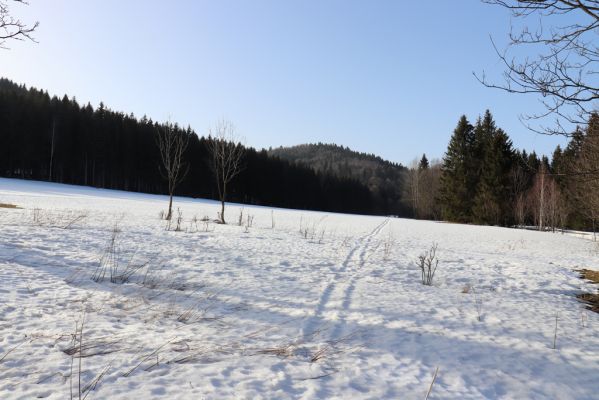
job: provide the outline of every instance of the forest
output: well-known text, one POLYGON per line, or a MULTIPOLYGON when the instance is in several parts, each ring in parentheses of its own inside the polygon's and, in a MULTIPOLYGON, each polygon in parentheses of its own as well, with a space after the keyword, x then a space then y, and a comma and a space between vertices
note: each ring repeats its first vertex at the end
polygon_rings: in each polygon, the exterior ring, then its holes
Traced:
MULTIPOLYGON (((101 104, 95 109, 89 104, 80 106, 75 98, 50 96, 47 92, 16 84, 6 79, 0 79, 0 176, 150 193, 167 193, 167 183, 160 173, 161 162, 157 141, 157 134, 168 127, 145 117, 140 118, 111 110, 101 104)), ((372 196, 368 188, 354 179, 339 178, 329 174, 319 173, 310 168, 296 165, 246 146, 243 152, 243 164, 239 174, 231 183, 227 200, 249 204, 316 210, 368 214, 373 214, 372 196)), ((187 173, 177 188, 176 195, 218 199, 208 153, 210 137, 199 136, 189 127, 180 127, 175 124, 174 129, 189 137, 189 143, 182 159, 187 173)))
MULTIPOLYGON (((592 171, 599 170, 596 159, 597 147, 595 131, 599 132, 599 116, 593 115, 584 129, 577 129, 566 148, 557 147, 551 158, 515 149, 507 133, 495 124, 492 113, 488 110, 472 124, 465 115, 459 119, 442 160, 428 160, 425 154, 407 166, 383 160, 374 155, 355 152, 343 146, 322 143, 266 150, 243 147, 242 168, 229 187, 227 200, 249 204, 325 211, 398 216, 476 224, 508 226, 534 226, 540 229, 576 228, 593 230, 599 211, 597 182, 592 171)), ((160 173, 161 161, 156 137, 171 125, 110 110, 101 103, 95 110, 90 104, 80 105, 75 98, 50 96, 47 92, 0 79, 0 176, 150 193, 168 193, 168 183, 160 173)), ((189 143, 183 155, 184 176, 176 190, 176 195, 218 199, 218 192, 210 165, 210 145, 215 138, 197 135, 191 128, 173 124, 171 128, 188 138, 189 143)))
POLYGON ((535 227, 540 230, 553 230, 567 228, 594 230, 599 208, 599 183, 597 179, 599 168, 599 115, 592 114, 585 129, 577 128, 570 136, 569 144, 563 149, 558 145, 550 158, 514 149, 508 134, 497 126, 490 111, 488 110, 472 125, 464 115, 459 120, 442 161, 431 167, 425 158, 412 166, 406 187, 416 215, 425 218, 441 219, 453 222, 504 226, 535 227))
POLYGON ((411 209, 406 201, 403 190, 408 170, 405 166, 385 160, 378 156, 354 151, 346 147, 335 144, 318 144, 305 144, 288 147, 281 147, 269 150, 269 154, 291 161, 298 165, 308 166, 317 171, 326 175, 332 175, 340 178, 356 180, 367 186, 372 195, 374 213, 381 215, 391 215, 414 216, 411 209))

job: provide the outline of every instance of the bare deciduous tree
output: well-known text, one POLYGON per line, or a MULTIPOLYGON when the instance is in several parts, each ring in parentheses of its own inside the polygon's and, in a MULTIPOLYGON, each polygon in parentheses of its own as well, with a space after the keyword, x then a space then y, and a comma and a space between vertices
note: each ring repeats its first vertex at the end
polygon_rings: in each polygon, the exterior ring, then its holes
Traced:
MULTIPOLYGON (((24 23, 19 19, 12 16, 9 7, 9 2, 6 0, 0 0, 0 48, 6 49, 6 42, 9 40, 28 40, 35 41, 32 35, 40 23, 36 22, 32 25, 28 25, 24 23)), ((15 3, 28 4, 23 0, 9 0, 15 3)))
POLYGON ((420 205, 422 218, 431 219, 440 219, 440 211, 438 202, 438 198, 440 186, 441 168, 442 164, 440 160, 433 159, 430 163, 430 167, 422 171, 420 182, 421 191, 420 189, 421 198, 420 205))
POLYGON ((415 159, 410 164, 405 176, 406 180, 404 195, 404 201, 412 207, 414 217, 428 219, 438 219, 439 213, 437 202, 441 172, 441 162, 438 160, 432 160, 429 167, 424 168, 420 167, 419 160, 415 159))
POLYGON ((165 219, 170 220, 172 216, 172 200, 175 189, 185 176, 188 170, 184 165, 183 156, 189 142, 190 133, 180 129, 169 122, 157 130, 157 143, 160 153, 162 164, 160 171, 164 179, 168 182, 169 202, 168 211, 165 219))
POLYGON ((546 216, 547 224, 554 233, 560 226, 562 229, 567 216, 566 211, 567 210, 565 200, 558 185, 552 177, 547 183, 546 203, 547 214, 546 216))
POLYGON ((545 230, 547 209, 547 196, 546 198, 548 178, 549 179, 545 165, 541 163, 541 166, 534 178, 533 185, 528 194, 528 207, 533 219, 533 221, 540 231, 545 230))
POLYGON ((562 194, 560 189, 554 178, 547 169, 543 163, 534 178, 533 185, 529 192, 527 197, 528 209, 533 218, 534 224, 541 230, 551 229, 553 231, 559 227, 563 227, 565 223, 567 215, 567 205, 566 200, 562 194))
POLYGON ((599 130, 598 117, 594 114, 588 126, 572 168, 574 172, 571 182, 572 191, 579 211, 592 222, 593 226, 594 237, 595 239, 596 222, 599 218, 599 130))
POLYGON ((410 164, 409 168, 406 174, 406 184, 407 194, 408 200, 412 208, 413 215, 417 218, 420 217, 420 184, 421 172, 418 167, 419 165, 419 159, 414 159, 410 164))
POLYGON ((599 1, 595 0, 481 0, 485 3, 500 6, 511 11, 514 23, 522 23, 511 30, 507 47, 501 51, 492 43, 505 69, 503 83, 494 83, 488 80, 484 74, 475 76, 485 85, 512 93, 518 93, 539 95, 545 109, 543 113, 525 116, 525 120, 555 117, 555 123, 550 127, 533 127, 529 125, 533 130, 545 133, 569 136, 572 132, 571 125, 586 125, 590 114, 596 109, 599 92, 598 66, 599 62, 599 47, 597 47, 597 31, 599 27, 599 1))
POLYGON ((227 190, 230 183, 242 170, 242 161, 244 149, 237 136, 235 126, 229 121, 222 119, 209 129, 209 137, 208 144, 211 161, 211 168, 214 174, 217 186, 219 199, 221 202, 221 209, 219 217, 221 223, 225 225, 225 202, 228 194, 227 190))

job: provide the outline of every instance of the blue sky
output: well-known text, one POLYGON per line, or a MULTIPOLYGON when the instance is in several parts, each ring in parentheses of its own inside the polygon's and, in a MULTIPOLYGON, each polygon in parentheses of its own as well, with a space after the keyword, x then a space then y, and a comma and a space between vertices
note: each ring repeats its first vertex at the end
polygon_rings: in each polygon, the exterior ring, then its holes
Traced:
POLYGON ((312 142, 332 142, 406 164, 426 151, 430 158, 441 157, 461 113, 473 120, 488 107, 499 125, 509 133, 516 147, 549 154, 562 139, 534 134, 525 128, 517 117, 541 109, 537 98, 510 95, 481 86, 471 73, 485 70, 488 76, 500 79, 502 72, 488 35, 500 44, 506 41, 511 19, 507 11, 472 0, 430 0, 426 2, 324 0, 320 1, 264 0, 163 1, 145 0, 30 0, 29 6, 12 6, 13 13, 25 21, 40 21, 36 37, 39 43, 12 42, 8 51, 0 51, 0 75, 18 82, 48 90, 51 94, 75 96, 81 102, 97 106, 101 100, 112 109, 190 125, 201 135, 216 120, 223 117, 234 122, 247 144, 258 148, 312 142))

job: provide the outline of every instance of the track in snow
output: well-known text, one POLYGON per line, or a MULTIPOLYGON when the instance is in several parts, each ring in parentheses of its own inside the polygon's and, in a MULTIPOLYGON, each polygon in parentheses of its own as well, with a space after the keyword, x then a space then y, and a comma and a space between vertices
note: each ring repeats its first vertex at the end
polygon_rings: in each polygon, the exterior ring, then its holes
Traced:
POLYGON ((385 219, 370 232, 359 239, 349 252, 322 293, 319 300, 313 316, 309 318, 304 327, 303 331, 306 336, 312 334, 317 330, 321 328, 326 318, 325 313, 337 311, 336 321, 330 335, 331 339, 337 339, 340 335, 344 327, 346 314, 351 306, 353 295, 358 278, 358 274, 366 264, 370 256, 378 247, 378 243, 376 246, 372 243, 374 238, 379 234, 388 223, 390 219, 385 219), (356 253, 358 256, 356 260, 356 253))

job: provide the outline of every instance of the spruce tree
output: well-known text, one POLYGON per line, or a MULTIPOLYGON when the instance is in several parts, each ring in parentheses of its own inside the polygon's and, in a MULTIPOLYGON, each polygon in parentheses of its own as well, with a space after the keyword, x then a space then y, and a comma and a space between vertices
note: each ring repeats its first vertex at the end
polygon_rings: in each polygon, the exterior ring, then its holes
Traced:
POLYGON ((471 185, 469 181, 469 171, 472 165, 473 127, 464 114, 460 119, 454 131, 449 143, 447 151, 443 159, 440 194, 443 218, 447 220, 459 222, 468 222, 470 219, 471 199, 471 185))
POLYGON ((473 221, 482 224, 508 224, 511 215, 510 208, 511 203, 509 174, 514 162, 514 154, 511 141, 502 129, 497 128, 488 109, 483 118, 478 120, 474 130, 478 177, 472 212, 473 221))
POLYGON ((418 169, 422 171, 423 170, 425 170, 429 168, 429 162, 425 154, 424 153, 419 163, 418 169))

